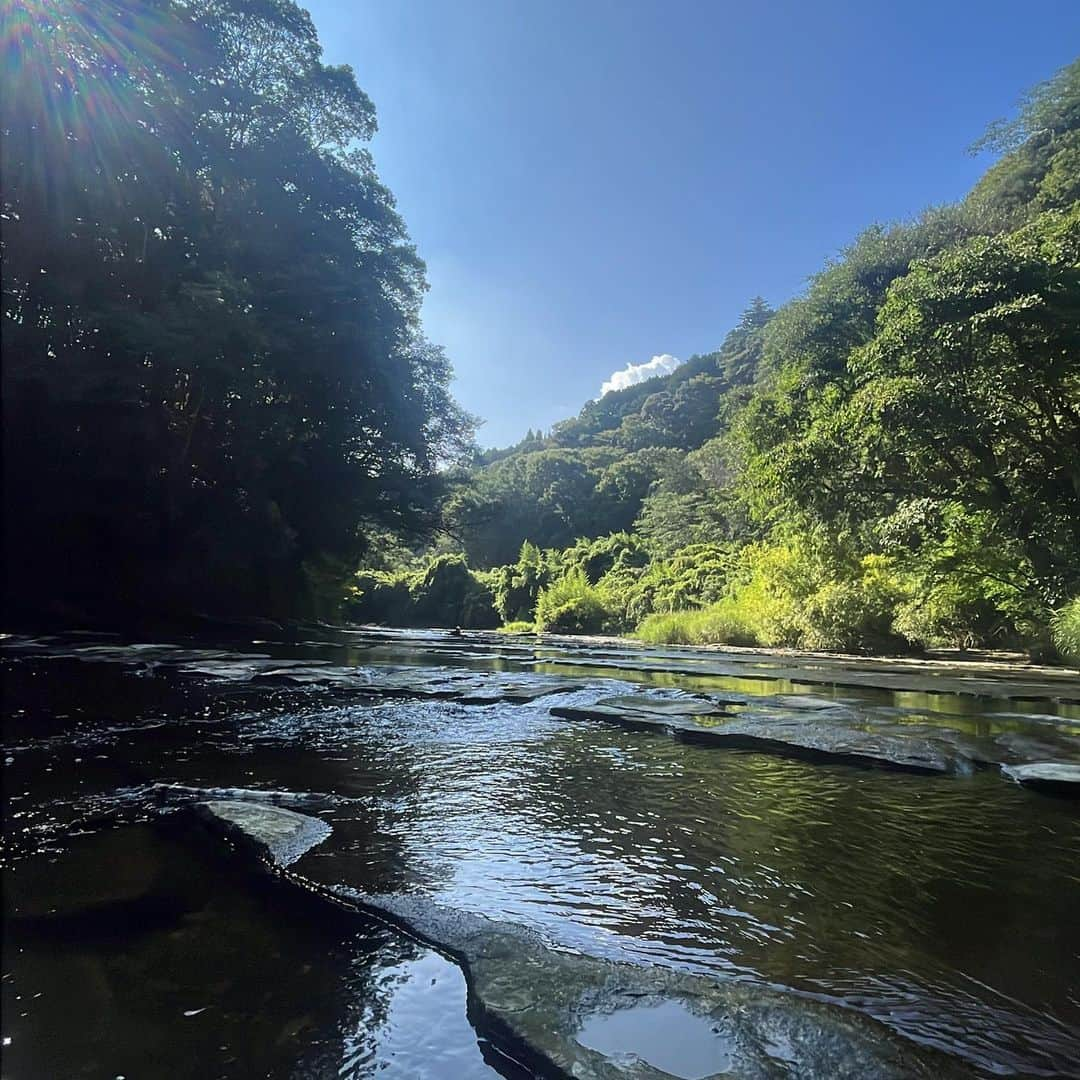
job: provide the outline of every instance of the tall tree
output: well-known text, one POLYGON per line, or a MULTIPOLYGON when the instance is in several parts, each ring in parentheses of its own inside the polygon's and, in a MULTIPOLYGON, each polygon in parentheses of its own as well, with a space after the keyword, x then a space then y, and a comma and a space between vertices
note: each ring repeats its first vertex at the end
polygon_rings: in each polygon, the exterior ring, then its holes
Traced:
POLYGON ((290 0, 65 0, 49 6, 14 0, 3 11, 5 41, 12 42, 3 93, 5 501, 10 596, 33 608, 45 598, 92 610, 131 606, 297 611, 314 568, 352 561, 363 547, 360 520, 409 527, 424 524, 439 489, 437 466, 469 444, 470 422, 448 395, 449 363, 421 334, 418 320, 425 271, 363 144, 375 132, 375 112, 348 68, 324 66, 311 18, 290 0))

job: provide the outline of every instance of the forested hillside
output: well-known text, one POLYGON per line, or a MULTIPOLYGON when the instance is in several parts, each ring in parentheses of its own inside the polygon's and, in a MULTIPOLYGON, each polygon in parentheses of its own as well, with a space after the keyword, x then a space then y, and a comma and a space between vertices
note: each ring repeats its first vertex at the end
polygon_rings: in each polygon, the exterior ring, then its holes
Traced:
POLYGON ((374 108, 347 67, 326 67, 310 17, 290 0, 167 0, 45 4, 7 0, 0 15, 6 50, 2 100, 4 503, 8 611, 11 618, 135 617, 140 613, 296 614, 338 611, 342 586, 377 527, 416 533, 431 525, 442 488, 438 470, 471 444, 471 422, 450 399, 447 359, 421 333, 419 317, 425 270, 364 145, 376 129, 374 108))
POLYGON ((1080 94, 1080 60, 1028 95, 1014 120, 993 125, 981 146, 1000 156, 963 202, 928 210, 914 221, 870 228, 812 278, 804 294, 774 311, 756 298, 716 352, 693 358, 672 374, 605 395, 545 435, 533 433, 515 448, 481 455, 471 470, 459 474, 444 511, 446 538, 436 561, 372 561, 358 579, 350 609, 356 617, 491 624, 505 621, 564 631, 634 631, 651 640, 736 642, 832 649, 880 649, 948 645, 1022 646, 1049 656, 1052 624, 1062 653, 1080 649, 1080 94))

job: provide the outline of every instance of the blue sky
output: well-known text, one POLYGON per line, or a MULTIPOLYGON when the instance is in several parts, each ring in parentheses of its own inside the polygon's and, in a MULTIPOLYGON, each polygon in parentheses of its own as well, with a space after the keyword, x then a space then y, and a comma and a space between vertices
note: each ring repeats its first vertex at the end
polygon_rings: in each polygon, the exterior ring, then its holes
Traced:
POLYGON ((666 354, 682 359, 715 348, 755 293, 777 305, 803 289, 806 278, 871 222, 909 217, 927 206, 963 196, 987 164, 965 152, 991 120, 1011 113, 1020 93, 1073 59, 1080 44, 1080 4, 1073 0, 986 0, 886 3, 869 0, 737 3, 677 0, 306 0, 331 63, 349 62, 378 110, 380 129, 372 147, 381 176, 393 191, 430 275, 423 319, 428 337, 446 347, 457 373, 454 392, 465 407, 487 420, 478 437, 484 446, 504 445, 576 412, 616 370, 666 354))

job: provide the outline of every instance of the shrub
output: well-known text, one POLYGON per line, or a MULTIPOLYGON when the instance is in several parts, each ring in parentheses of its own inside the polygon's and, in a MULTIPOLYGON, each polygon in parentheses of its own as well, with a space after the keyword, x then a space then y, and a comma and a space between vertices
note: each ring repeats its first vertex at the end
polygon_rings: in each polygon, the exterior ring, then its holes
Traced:
POLYGON ((647 616, 637 627, 634 636, 648 644, 696 644, 691 627, 693 619, 698 615, 699 611, 681 611, 677 612, 655 613, 647 616))
POLYGON ((637 638, 651 644, 713 644, 753 645, 759 643, 754 630, 739 618, 738 613, 731 610, 731 605, 721 602, 706 608, 654 614, 645 618, 634 633, 637 638))
POLYGON ((610 612, 601 589, 589 583, 584 571, 579 568, 570 571, 564 576, 541 590, 536 605, 536 630, 575 634, 599 633, 608 628, 610 612))
POLYGON ((593 540, 581 539, 563 553, 564 565, 568 570, 579 567, 583 569, 589 582, 596 585, 605 576, 614 571, 633 568, 640 569, 648 564, 649 556, 640 538, 624 531, 606 535, 593 540))
POLYGON ((356 574, 346 599, 345 612, 349 619, 359 622, 375 622, 403 626, 411 625, 413 620, 413 600, 410 590, 411 574, 380 571, 363 571, 356 574))
POLYGON ((892 629, 893 611, 905 592, 889 558, 871 555, 858 560, 825 550, 806 537, 795 537, 779 542, 750 545, 724 564, 733 567, 726 596, 707 606, 651 615, 638 625, 637 636, 652 643, 723 644, 791 646, 832 651, 878 648, 901 644, 892 629))
POLYGON ((800 646, 804 630, 803 617, 806 601, 826 578, 819 553, 801 536, 782 542, 752 544, 742 550, 736 561, 728 591, 722 602, 725 612, 737 625, 748 628, 759 644, 771 646, 800 646))
POLYGON ((896 605, 895 629, 910 641, 927 646, 949 645, 958 647, 1015 645, 1027 642, 1040 625, 1045 629, 1047 610, 1038 596, 1036 576, 1018 541, 1000 533, 993 516, 985 511, 973 511, 955 502, 936 503, 924 499, 906 505, 882 526, 883 540, 892 544, 906 577, 906 596, 896 605))
POLYGON ((499 567, 492 571, 492 583, 495 607, 500 617, 506 622, 532 619, 540 590, 551 582, 552 574, 551 557, 529 541, 525 541, 522 546, 517 563, 499 567))
POLYGON ((1076 597, 1054 612, 1051 621, 1051 633, 1054 644, 1060 656, 1069 663, 1080 666, 1080 597, 1076 597))
POLYGON ((851 579, 827 582, 809 597, 803 612, 803 631, 801 645, 806 648, 827 651, 861 651, 903 647, 907 643, 892 629, 897 604, 905 597, 905 588, 894 571, 891 560, 884 556, 870 555, 860 561, 860 575, 851 579))
POLYGON ((620 591, 627 622, 634 625, 650 614, 692 610, 712 603, 722 597, 732 563, 732 556, 727 548, 717 544, 697 544, 680 549, 669 559, 655 561, 620 591))
POLYGON ((496 629, 500 633, 513 634, 533 633, 537 630, 534 622, 524 621, 515 621, 504 624, 496 629))
POLYGON ((494 628, 500 621, 495 611, 491 591, 467 566, 464 557, 457 555, 443 555, 434 559, 410 590, 414 601, 413 619, 421 624, 436 626, 460 626, 468 628, 494 628))
POLYGON ((461 555, 443 555, 433 559, 422 571, 362 571, 356 574, 346 602, 346 615, 353 620, 376 622, 397 626, 458 626, 481 629, 498 627, 499 619, 494 608, 489 576, 471 572, 461 555))
POLYGON ((702 643, 714 642, 735 645, 751 645, 761 644, 760 637, 753 625, 747 621, 734 605, 721 601, 704 610, 697 624, 697 632, 702 643))

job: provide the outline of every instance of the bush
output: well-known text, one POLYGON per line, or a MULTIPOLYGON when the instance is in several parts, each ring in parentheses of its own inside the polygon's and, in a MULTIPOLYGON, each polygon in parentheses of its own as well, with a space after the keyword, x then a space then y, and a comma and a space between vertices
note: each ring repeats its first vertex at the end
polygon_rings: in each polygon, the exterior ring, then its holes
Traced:
POLYGON ((544 553, 534 544, 525 540, 520 551, 517 563, 498 567, 491 572, 495 608, 503 622, 530 620, 533 616, 540 589, 550 583, 552 576, 551 553, 544 553))
POLYGON ((395 573, 380 571, 363 571, 356 574, 352 586, 347 595, 345 606, 346 617, 354 621, 384 623, 397 626, 413 625, 413 600, 410 590, 411 574, 399 572, 395 573))
POLYGON ((692 610, 717 601, 723 595, 732 563, 732 555, 727 548, 717 544, 697 544, 680 549, 671 558, 654 562, 620 590, 627 623, 636 624, 650 614, 692 610))
POLYGON ((536 632, 536 626, 534 622, 524 621, 514 621, 505 624, 497 628, 497 632, 509 634, 529 634, 536 632))
POLYGON ((821 553, 805 537, 794 537, 783 541, 753 544, 741 550, 733 568, 727 595, 721 601, 724 612, 735 625, 746 628, 761 646, 800 646, 805 629, 803 619, 807 600, 828 578, 821 553))
POLYGON ((858 576, 851 579, 827 582, 809 597, 803 613, 801 647, 825 651, 878 651, 905 647, 907 642, 892 629, 898 603, 905 597, 904 586, 894 571, 891 560, 884 556, 870 555, 860 561, 858 576))
POLYGON ((724 564, 733 566, 727 594, 707 607, 655 614, 638 624, 637 636, 651 643, 722 644, 789 646, 828 651, 859 650, 898 646, 902 643, 892 630, 893 612, 905 592, 889 558, 869 555, 859 561, 821 548, 806 537, 795 537, 782 542, 750 545, 724 564))
POLYGON ((583 570, 579 568, 570 571, 564 576, 543 589, 539 595, 536 608, 536 630, 575 634, 598 633, 608 629, 611 613, 600 588, 590 584, 583 570))
POLYGON ((637 628, 635 636, 645 642, 652 644, 712 644, 751 645, 760 644, 755 632, 731 610, 731 605, 720 602, 707 608, 666 613, 657 613, 647 617, 637 628))
POLYGON ((499 625, 499 619, 495 611, 491 591, 467 566, 464 557, 457 555, 442 555, 433 560, 411 590, 414 602, 413 618, 422 625, 443 626, 460 626, 468 628, 493 628, 499 625))
POLYGON ((649 563, 649 556, 642 542, 638 537, 626 532, 610 533, 593 540, 581 539, 562 553, 566 570, 581 567, 590 583, 597 584, 610 572, 628 569, 641 569, 649 563))
POLYGON ((1069 663, 1080 666, 1080 597, 1076 597, 1054 612, 1051 621, 1051 633, 1054 644, 1060 656, 1069 663))
POLYGON ((490 576, 471 572, 462 556, 442 555, 432 560, 420 571, 364 571, 357 573, 346 603, 346 615, 355 621, 384 623, 395 626, 430 626, 484 629, 497 627, 500 621, 494 608, 490 576))
POLYGON ((1039 598, 1036 576, 1018 541, 1002 534, 988 511, 972 511, 955 502, 935 503, 930 500, 917 500, 906 505, 879 528, 884 542, 896 551, 899 564, 903 567, 907 594, 897 603, 894 626, 907 640, 924 646, 999 647, 1028 643, 1039 626, 1046 627, 1047 608, 1039 598))

